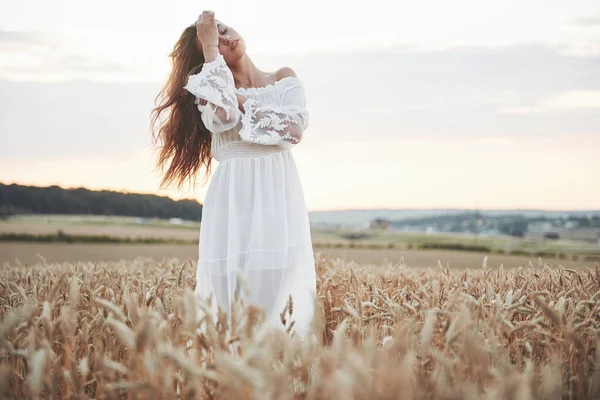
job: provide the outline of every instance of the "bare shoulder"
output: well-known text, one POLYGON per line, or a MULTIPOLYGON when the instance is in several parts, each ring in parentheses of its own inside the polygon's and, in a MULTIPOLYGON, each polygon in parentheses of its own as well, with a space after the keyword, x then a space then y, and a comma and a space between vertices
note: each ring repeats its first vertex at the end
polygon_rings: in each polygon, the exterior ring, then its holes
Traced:
POLYGON ((277 80, 289 77, 297 77, 296 73, 295 72, 292 68, 288 67, 284 67, 276 71, 277 80))

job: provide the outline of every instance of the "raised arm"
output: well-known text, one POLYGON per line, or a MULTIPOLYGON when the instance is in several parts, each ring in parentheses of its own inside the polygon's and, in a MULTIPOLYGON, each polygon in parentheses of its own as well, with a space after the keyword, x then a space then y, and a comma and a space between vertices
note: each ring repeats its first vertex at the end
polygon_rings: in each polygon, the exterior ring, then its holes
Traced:
POLYGON ((306 99, 303 84, 294 76, 288 76, 282 90, 280 101, 281 106, 274 106, 262 103, 252 98, 245 99, 242 105, 243 112, 242 117, 242 126, 239 134, 242 140, 267 145, 278 145, 286 147, 290 147, 300 142, 304 131, 308 127, 309 116, 306 106, 306 99))
POLYGON ((218 133, 232 128, 237 125, 240 116, 233 77, 231 72, 225 63, 222 55, 218 54, 215 60, 204 64, 200 73, 189 77, 187 84, 184 88, 195 96, 199 111, 202 113, 201 118, 208 130, 214 133, 218 133), (207 104, 201 104, 201 99, 205 100, 207 104))
POLYGON ((233 76, 224 59, 218 50, 218 33, 213 12, 205 11, 199 18, 197 24, 198 39, 201 43, 205 60, 200 73, 189 76, 185 89, 195 96, 195 101, 201 114, 201 118, 207 129, 213 133, 218 133, 232 128, 237 125, 240 117, 233 76))

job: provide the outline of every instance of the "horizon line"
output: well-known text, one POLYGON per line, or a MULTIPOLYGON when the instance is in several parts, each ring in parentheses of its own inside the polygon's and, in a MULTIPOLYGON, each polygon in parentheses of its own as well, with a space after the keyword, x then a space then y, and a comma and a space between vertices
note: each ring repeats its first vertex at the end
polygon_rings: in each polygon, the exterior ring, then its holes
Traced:
MULTIPOLYGON (((527 208, 515 207, 517 208, 503 208, 455 207, 424 208, 408 207, 396 208, 384 207, 372 208, 374 207, 366 207, 362 208, 348 208, 326 209, 309 209, 306 211, 310 213, 327 212, 347 212, 370 211, 510 211, 523 212, 527 211, 548 212, 600 212, 600 209, 581 208, 561 209, 527 208)), ((0 184, 9 185, 15 185, 39 188, 49 188, 55 186, 64 190, 83 189, 96 192, 105 191, 126 194, 149 195, 160 197, 168 198, 175 202, 180 201, 196 201, 198 204, 203 205, 197 198, 184 198, 176 199, 171 196, 148 192, 135 192, 111 189, 92 189, 82 186, 64 186, 57 184, 51 184, 43 186, 38 185, 24 184, 13 181, 12 183, 6 183, 0 182, 0 184)))

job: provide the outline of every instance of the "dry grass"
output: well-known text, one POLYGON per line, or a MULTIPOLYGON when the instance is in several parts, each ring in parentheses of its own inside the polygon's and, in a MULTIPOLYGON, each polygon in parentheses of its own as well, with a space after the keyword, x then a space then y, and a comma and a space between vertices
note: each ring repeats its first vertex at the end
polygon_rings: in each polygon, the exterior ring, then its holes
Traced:
MULTIPOLYGON (((600 268, 574 270, 538 265, 508 270, 486 267, 452 273, 446 265, 435 271, 412 271, 402 264, 373 267, 317 257, 319 309, 314 320, 315 338, 303 341, 282 331, 269 328, 260 309, 235 303, 229 320, 224 313, 216 320, 197 320, 193 292, 195 268, 176 259, 157 261, 139 258, 132 262, 41 264, 33 266, 5 265, 0 271, 1 336, 0 353, 0 396, 11 398, 91 398, 360 399, 571 399, 600 398, 600 268), (202 326, 204 334, 194 334, 202 326)), ((284 318, 288 327, 294 317, 292 303, 284 318)))

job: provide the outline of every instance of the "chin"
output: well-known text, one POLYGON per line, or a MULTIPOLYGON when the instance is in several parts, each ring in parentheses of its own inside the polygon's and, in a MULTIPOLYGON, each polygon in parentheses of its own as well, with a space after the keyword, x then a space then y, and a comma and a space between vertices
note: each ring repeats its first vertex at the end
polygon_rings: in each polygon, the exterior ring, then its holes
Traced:
POLYGON ((244 56, 246 51, 245 46, 243 46, 240 42, 233 52, 228 52, 227 54, 223 54, 223 56, 227 64, 233 64, 244 56))
POLYGON ((240 40, 233 53, 234 54, 242 56, 246 53, 246 45, 245 41, 241 40, 240 40))

